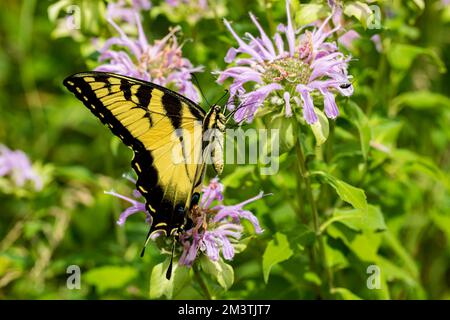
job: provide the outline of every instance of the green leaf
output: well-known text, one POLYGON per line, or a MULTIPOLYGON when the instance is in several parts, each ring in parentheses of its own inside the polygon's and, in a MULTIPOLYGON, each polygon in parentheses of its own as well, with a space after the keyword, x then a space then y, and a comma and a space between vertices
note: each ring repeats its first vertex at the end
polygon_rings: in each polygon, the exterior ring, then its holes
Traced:
POLYGON ((321 232, 325 230, 327 226, 334 222, 339 222, 345 225, 351 229, 357 231, 363 231, 367 230, 372 231, 382 231, 387 229, 384 219, 383 215, 379 208, 371 205, 369 205, 367 211, 359 209, 354 209, 350 210, 346 209, 337 209, 333 212, 333 216, 323 223, 320 228, 321 232))
POLYGON ((354 17, 359 21, 360 21, 364 28, 368 27, 367 26, 367 22, 369 17, 373 14, 371 9, 368 4, 364 3, 360 1, 356 1, 344 6, 344 14, 350 17, 354 17))
POLYGON ((83 280, 87 283, 92 285, 96 287, 101 294, 108 290, 113 289, 118 289, 123 287, 129 282, 137 276, 137 270, 131 267, 109 266, 102 266, 104 267, 95 268, 90 270, 83 275, 83 280))
POLYGON ((271 147, 277 145, 279 146, 278 150, 279 154, 283 154, 291 150, 295 144, 296 135, 294 123, 291 118, 286 118, 285 114, 277 114, 271 113, 264 117, 264 129, 270 130, 275 129, 274 132, 278 132, 278 134, 272 133, 268 135, 267 139, 264 139, 263 154, 262 156, 266 157, 270 157, 273 151, 271 147))
POLYGON ((432 160, 426 157, 417 154, 409 150, 403 149, 397 149, 392 152, 393 165, 395 170, 400 170, 405 173, 416 174, 420 172, 441 183, 448 189, 450 189, 450 181, 447 174, 442 171, 432 160))
POLYGON ((200 260, 200 265, 203 271, 211 275, 219 284, 223 289, 228 290, 233 285, 234 281, 234 271, 232 266, 224 262, 225 261, 221 258, 217 261, 212 261, 208 258, 206 256, 202 256, 200 260))
POLYGON ((368 206, 364 190, 355 187, 343 181, 338 179, 331 175, 325 172, 321 171, 314 171, 310 174, 315 175, 322 176, 326 182, 335 189, 339 197, 344 201, 350 204, 355 208, 363 210, 365 212, 367 212, 368 206))
POLYGON ((164 262, 158 264, 153 267, 150 279, 150 286, 149 295, 151 299, 155 299, 164 296, 168 299, 175 297, 191 280, 191 273, 189 268, 183 266, 179 266, 177 262, 174 261, 173 266, 171 279, 169 280, 166 279, 166 272, 170 262, 169 256, 164 262))
POLYGON ((411 66, 414 60, 420 55, 425 55, 431 58, 433 62, 437 65, 441 73, 445 73, 446 69, 445 65, 434 50, 429 48, 424 48, 408 44, 402 44, 394 43, 391 47, 387 52, 387 57, 389 62, 393 68, 401 70, 408 70, 411 66))
POLYGON ((267 247, 263 255, 263 270, 264 280, 267 284, 269 276, 271 270, 273 266, 281 262, 288 260, 293 254, 286 236, 284 234, 277 232, 274 239, 269 242, 267 247))
POLYGON ((391 111, 395 114, 399 112, 403 107, 409 107, 416 110, 422 110, 426 111, 429 109, 444 110, 450 108, 450 99, 446 96, 428 91, 416 91, 412 92, 408 92, 398 95, 392 102, 391 111))
POLYGON ((423 11, 425 7, 425 3, 424 0, 413 0, 414 4, 418 7, 419 10, 420 8, 420 11, 423 11))
POLYGON ((336 180, 332 180, 331 185, 336 191, 339 196, 342 200, 351 204, 355 208, 364 209, 362 210, 367 210, 367 205, 366 196, 363 190, 359 188, 352 186, 344 181, 335 179, 336 180))
POLYGON ((408 286, 418 286, 418 282, 407 272, 402 268, 396 265, 389 260, 379 256, 376 263, 382 271, 383 276, 385 276, 387 281, 391 281, 398 280, 404 281, 408 286))
POLYGON ((419 269, 416 262, 411 256, 397 237, 388 230, 382 234, 384 238, 384 243, 392 249, 397 255, 397 256, 403 260, 404 269, 408 271, 412 276, 413 278, 418 279, 419 275, 419 269))
POLYGON ((327 266, 331 268, 332 267, 336 269, 341 269, 346 268, 349 264, 349 263, 346 257, 342 251, 342 250, 334 248, 335 247, 330 246, 328 242, 325 242, 325 246, 324 246, 326 258, 327 266))
POLYGON ((333 224, 327 228, 327 234, 332 237, 336 239, 341 239, 348 248, 360 259, 364 261, 371 262, 376 261, 378 254, 378 250, 380 245, 382 241, 382 233, 367 232, 363 233, 357 232, 343 225, 333 224))
POLYGON ((318 20, 323 17, 327 14, 327 6, 326 6, 322 4, 316 4, 313 3, 309 4, 300 4, 299 8, 296 10, 292 10, 297 13, 295 15, 295 20, 298 24, 299 25, 306 25, 318 20))
POLYGON ((47 12, 48 14, 49 20, 54 23, 55 23, 61 11, 68 6, 69 6, 72 4, 70 0, 61 0, 63 1, 59 1, 48 6, 47 12))
POLYGON ((303 276, 305 280, 318 286, 320 286, 322 283, 321 279, 316 273, 308 271, 309 272, 305 272, 303 276))
POLYGON ((398 136, 403 126, 403 123, 399 121, 395 121, 382 119, 371 119, 369 125, 370 128, 372 128, 372 136, 371 145, 375 144, 379 144, 390 148, 395 146, 398 136))

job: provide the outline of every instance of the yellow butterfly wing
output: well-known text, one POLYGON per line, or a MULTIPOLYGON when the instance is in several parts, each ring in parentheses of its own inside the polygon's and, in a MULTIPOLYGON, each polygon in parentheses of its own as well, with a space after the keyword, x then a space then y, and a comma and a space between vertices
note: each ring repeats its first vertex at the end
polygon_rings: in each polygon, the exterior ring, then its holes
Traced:
MULTIPOLYGON (((96 115, 117 136, 128 146, 134 150, 132 165, 138 176, 136 187, 146 199, 146 206, 153 218, 152 232, 162 230, 167 236, 186 222, 186 208, 190 205, 193 192, 200 187, 204 172, 202 161, 202 122, 205 117, 205 112, 191 100, 168 89, 151 83, 115 74, 100 72, 87 72, 73 75, 64 80, 64 85, 96 115)), ((194 201, 198 201, 198 195, 194 201)))

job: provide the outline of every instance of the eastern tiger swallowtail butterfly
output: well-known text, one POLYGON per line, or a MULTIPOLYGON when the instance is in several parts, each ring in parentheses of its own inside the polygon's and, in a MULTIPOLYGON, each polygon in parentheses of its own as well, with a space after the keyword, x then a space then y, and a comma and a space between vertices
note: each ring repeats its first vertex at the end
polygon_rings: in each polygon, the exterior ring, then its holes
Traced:
POLYGON ((66 78, 63 83, 96 116, 117 136, 134 151, 132 166, 137 175, 136 187, 145 198, 147 211, 151 213, 153 220, 147 239, 156 232, 161 232, 167 236, 174 235, 188 223, 187 211, 199 202, 200 190, 205 170, 205 151, 209 146, 212 163, 217 172, 221 173, 223 166, 222 138, 227 119, 219 106, 213 105, 207 113, 198 105, 189 99, 171 90, 152 83, 111 73, 97 72, 86 72, 75 74, 66 78), (198 161, 181 161, 175 164, 172 157, 174 148, 187 151, 198 161), (215 133, 206 147, 203 135, 209 129, 215 133), (195 132, 201 132, 202 136, 194 137, 193 143, 186 143, 187 139, 191 139, 195 132), (172 138, 176 129, 183 129, 176 139, 172 138))

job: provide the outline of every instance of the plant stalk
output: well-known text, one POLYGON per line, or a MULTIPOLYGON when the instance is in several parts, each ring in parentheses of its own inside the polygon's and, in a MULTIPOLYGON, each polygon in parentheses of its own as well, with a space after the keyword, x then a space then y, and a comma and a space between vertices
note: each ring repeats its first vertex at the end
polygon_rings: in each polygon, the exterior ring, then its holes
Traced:
POLYGON ((194 265, 193 267, 194 275, 205 297, 209 300, 213 300, 213 299, 207 286, 206 283, 200 273, 200 272, 196 266, 194 265))
MULTIPOLYGON (((295 148, 298 161, 298 167, 300 174, 305 186, 304 191, 306 193, 307 199, 310 205, 312 216, 313 224, 313 228, 315 233, 318 240, 319 258, 321 262, 326 276, 329 293, 333 287, 333 276, 331 270, 328 266, 327 259, 325 252, 324 238, 322 236, 320 230, 320 223, 319 216, 316 203, 314 199, 311 185, 311 181, 309 172, 306 165, 306 161, 302 147, 300 141, 300 137, 297 137, 295 144, 295 148)), ((319 269, 318 267, 315 269, 319 269)))

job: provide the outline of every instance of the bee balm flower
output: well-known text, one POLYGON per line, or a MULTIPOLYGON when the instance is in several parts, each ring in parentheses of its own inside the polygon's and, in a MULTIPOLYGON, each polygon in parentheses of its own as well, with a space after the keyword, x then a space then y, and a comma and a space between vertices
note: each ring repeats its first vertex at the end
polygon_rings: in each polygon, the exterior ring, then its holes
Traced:
POLYGON ((33 182, 36 191, 40 191, 43 187, 43 182, 41 178, 35 171, 32 167, 31 163, 29 159, 25 153, 19 150, 13 151, 3 145, 0 145, 0 177, 7 176, 11 177, 17 187, 23 187, 27 181, 33 182))
POLYGON ((108 19, 109 23, 115 28, 120 36, 108 39, 100 51, 99 61, 105 63, 96 68, 97 71, 112 72, 152 82, 167 87, 174 90, 196 102, 199 102, 199 95, 191 80, 191 73, 201 71, 203 67, 193 67, 190 61, 182 56, 181 46, 177 43, 176 33, 181 29, 178 27, 174 28, 163 39, 155 41, 153 44, 149 44, 144 32, 139 15, 135 12, 135 19, 138 30, 138 39, 129 38, 126 34, 112 19, 108 19))
MULTIPOLYGON (((216 178, 211 180, 209 185, 202 190, 201 202, 188 213, 188 217, 192 220, 192 227, 185 231, 180 232, 178 239, 182 247, 182 251, 179 261, 179 265, 191 266, 200 254, 205 254, 210 260, 216 261, 220 258, 220 252, 225 260, 231 260, 235 254, 235 246, 241 238, 243 233, 244 228, 241 223, 242 218, 249 221, 253 225, 255 232, 259 234, 263 231, 260 226, 257 217, 251 212, 244 209, 244 206, 263 197, 262 191, 256 196, 241 203, 234 205, 223 205, 223 198, 224 185, 216 178), (213 205, 214 200, 219 204, 213 205)), ((145 213, 147 223, 151 226, 152 220, 150 213, 146 211, 145 203, 139 201, 119 194, 114 192, 105 192, 131 203, 131 206, 124 211, 120 216, 117 222, 119 225, 123 225, 128 217, 138 212, 145 213)), ((156 233, 151 237, 152 241, 159 237, 160 233, 156 233)), ((135 198, 140 197, 140 194, 136 193, 135 198)))
POLYGON ((233 64, 219 74, 218 82, 222 83, 230 77, 233 81, 230 87, 230 105, 236 97, 240 100, 241 106, 235 113, 235 120, 239 122, 244 120, 251 122, 257 110, 266 103, 274 100, 284 100, 285 110, 285 115, 289 117, 300 107, 303 111, 303 116, 308 124, 312 124, 318 121, 314 108, 313 95, 322 96, 325 112, 328 117, 333 119, 337 117, 339 113, 335 100, 336 92, 349 97, 353 92, 353 88, 349 81, 350 77, 347 71, 348 62, 350 58, 339 52, 335 43, 327 41, 329 37, 340 28, 339 26, 329 31, 324 31, 331 16, 326 19, 318 29, 302 31, 294 27, 290 14, 289 1, 286 1, 287 25, 280 24, 277 31, 271 40, 266 34, 254 15, 250 14, 251 19, 259 31, 260 35, 256 37, 249 33, 245 34, 246 40, 240 37, 233 29, 228 21, 224 20, 225 25, 238 43, 238 48, 231 48, 225 58, 225 62, 233 64))

